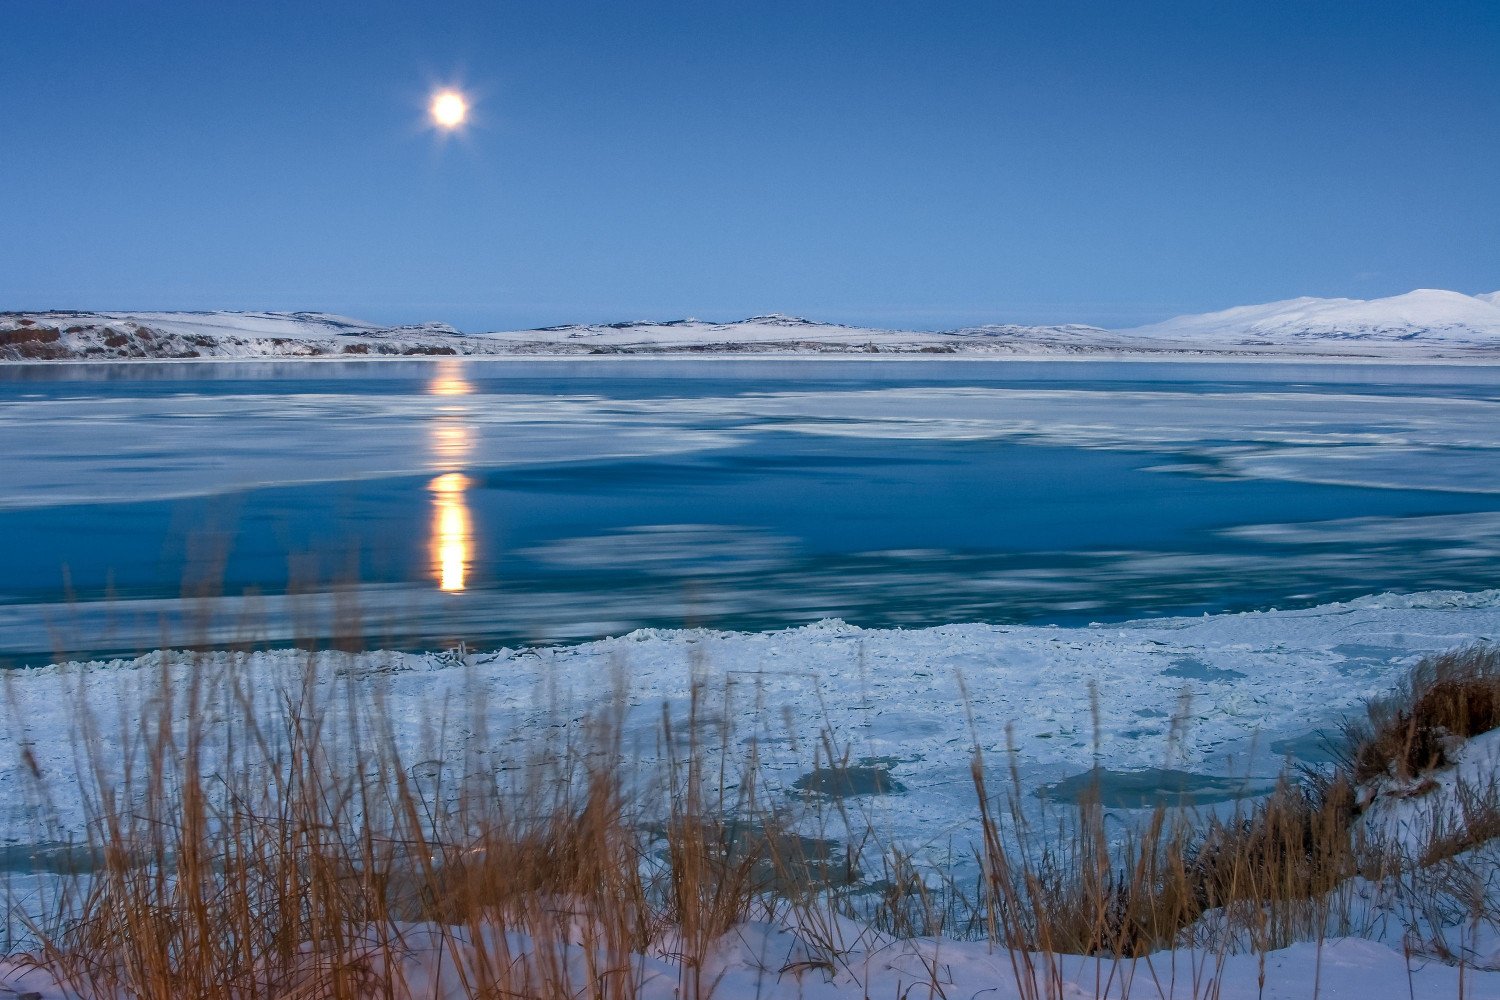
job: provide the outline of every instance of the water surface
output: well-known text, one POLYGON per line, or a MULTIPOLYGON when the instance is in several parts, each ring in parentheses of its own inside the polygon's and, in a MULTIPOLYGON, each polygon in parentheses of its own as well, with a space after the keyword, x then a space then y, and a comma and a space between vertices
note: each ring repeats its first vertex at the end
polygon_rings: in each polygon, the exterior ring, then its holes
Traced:
POLYGON ((454 360, 402 362, 0 366, 0 464, 6 482, 0 512, 0 655, 14 661, 235 638, 480 646, 593 637, 648 625, 767 629, 835 616, 863 625, 923 625, 957 621, 1072 623, 1177 613, 1302 606, 1387 590, 1496 587, 1500 512, 1500 370, 1487 367, 1168 362, 614 360, 576 361, 454 360))

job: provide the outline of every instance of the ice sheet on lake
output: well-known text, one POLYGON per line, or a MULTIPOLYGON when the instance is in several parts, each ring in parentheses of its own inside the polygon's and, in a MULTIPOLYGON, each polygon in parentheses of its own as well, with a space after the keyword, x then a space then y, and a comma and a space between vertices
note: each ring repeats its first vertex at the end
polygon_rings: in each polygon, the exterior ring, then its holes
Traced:
POLYGON ((0 493, 0 509, 82 503, 122 502, 215 494, 260 487, 430 474, 460 466, 467 469, 643 458, 725 447, 735 440, 717 430, 625 411, 600 397, 486 396, 483 405, 466 405, 443 395, 292 394, 269 393, 226 396, 187 394, 172 397, 23 400, 0 403, 0 420, 5 426, 6 489, 0 493))
POLYGON ((0 507, 138 500, 208 494, 262 486, 421 474, 446 465, 442 450, 461 448, 463 468, 479 469, 680 454, 733 447, 758 435, 779 433, 883 439, 992 440, 1036 445, 1153 452, 1179 457, 1155 468, 1177 472, 1391 488, 1500 493, 1500 400, 1391 393, 1234 391, 1198 392, 962 387, 862 389, 632 399, 505 392, 462 396, 269 393, 231 396, 198 395, 134 398, 16 399, 0 403, 7 486, 0 507))
POLYGON ((519 553, 559 569, 625 572, 682 577, 715 576, 752 572, 768 572, 787 565, 797 541, 745 527, 692 524, 640 525, 602 535, 564 538, 519 553))

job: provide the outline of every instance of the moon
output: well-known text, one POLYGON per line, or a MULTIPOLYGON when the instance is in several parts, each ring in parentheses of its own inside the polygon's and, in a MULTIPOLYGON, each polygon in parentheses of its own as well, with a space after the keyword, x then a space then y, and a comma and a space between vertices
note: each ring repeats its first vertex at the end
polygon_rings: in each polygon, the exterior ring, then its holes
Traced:
POLYGON ((438 128, 449 131, 459 128, 467 119, 469 108, 468 102, 462 93, 449 89, 438 92, 432 97, 429 108, 431 119, 438 128))

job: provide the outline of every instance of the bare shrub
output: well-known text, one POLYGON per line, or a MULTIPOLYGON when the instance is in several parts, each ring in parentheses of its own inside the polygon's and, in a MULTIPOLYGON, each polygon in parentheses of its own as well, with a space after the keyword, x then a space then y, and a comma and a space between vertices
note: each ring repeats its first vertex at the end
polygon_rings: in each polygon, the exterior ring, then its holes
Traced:
POLYGON ((1366 721, 1349 726, 1347 737, 1353 780, 1361 783, 1387 774, 1406 781, 1422 772, 1449 764, 1452 740, 1468 738, 1500 727, 1500 648, 1476 644, 1422 659, 1393 694, 1368 704, 1366 721))

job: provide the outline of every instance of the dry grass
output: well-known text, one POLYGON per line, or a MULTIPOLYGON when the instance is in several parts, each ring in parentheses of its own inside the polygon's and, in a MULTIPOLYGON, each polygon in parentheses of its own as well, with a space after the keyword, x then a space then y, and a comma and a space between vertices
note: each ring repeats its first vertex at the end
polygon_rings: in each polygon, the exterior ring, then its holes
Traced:
POLYGON ((1418 863, 1426 868, 1458 856, 1474 848, 1493 842, 1500 842, 1500 780, 1493 776, 1489 783, 1481 787, 1472 787, 1465 784, 1458 785, 1455 790, 1457 816, 1437 815, 1418 863))
POLYGON ((1283 777, 1269 796, 1228 820, 1213 819, 1191 842, 1187 873, 1194 900, 1204 912, 1219 910, 1234 915, 1253 938, 1255 950, 1279 949, 1299 940, 1316 939, 1325 924, 1327 899, 1357 875, 1377 880, 1391 869, 1383 849, 1363 844, 1353 830, 1355 794, 1346 774, 1296 781, 1283 777))
POLYGON ((1356 783, 1390 775, 1402 781, 1450 763, 1452 742, 1500 728, 1500 647, 1474 645, 1423 659, 1391 696, 1369 703, 1366 720, 1350 726, 1346 735, 1349 746, 1349 765, 1356 783))
MULTIPOLYGON (((783 916, 795 923, 810 950, 801 966, 835 972, 854 947, 835 914, 852 915, 894 936, 980 936, 1006 947, 1022 997, 1063 996, 1068 991, 1059 955, 1098 956, 1100 989, 1121 991, 1153 953, 1195 945, 1186 996, 1211 996, 1223 958, 1236 947, 1264 953, 1327 933, 1351 878, 1400 879, 1415 913, 1473 873, 1402 872, 1380 849, 1353 836, 1355 767, 1317 781, 1284 779, 1272 794, 1227 816, 1160 807, 1134 826, 1113 826, 1096 798, 1038 824, 1013 762, 1004 791, 992 795, 984 758, 976 749, 971 770, 980 818, 979 881, 972 888, 888 848, 836 803, 838 828, 854 832, 840 857, 827 839, 805 836, 804 799, 764 794, 753 743, 744 751, 695 687, 684 717, 663 714, 656 751, 662 767, 642 773, 623 744, 622 708, 561 726, 519 760, 493 754, 479 684, 454 719, 436 718, 418 753, 403 752, 377 678, 305 669, 274 678, 251 674, 248 655, 218 674, 164 660, 142 716, 113 732, 88 710, 82 685, 75 715, 91 869, 60 880, 49 920, 31 924, 36 960, 62 976, 79 997, 334 998, 400 997, 414 990, 412 955, 438 956, 418 969, 465 997, 633 1000, 642 992, 644 954, 673 959, 681 1000, 707 1000, 717 985, 712 958, 723 935, 750 918, 783 916), (462 752, 445 752, 445 725, 470 734, 462 752)), ((1350 751, 1354 763, 1390 750, 1383 774, 1418 765, 1420 732, 1454 734, 1481 724, 1500 666, 1494 652, 1470 649, 1424 662, 1396 698, 1371 707, 1372 734, 1350 751)), ((1430 867, 1500 832, 1500 807, 1476 797, 1462 830, 1435 831, 1430 867)), ((35 768, 32 801, 45 804, 56 792, 35 768)), ((848 761, 826 742, 826 762, 848 761)), ((1494 901, 1474 903, 1489 918, 1494 901)))
POLYGON ((1367 871, 1376 853, 1364 850, 1350 834, 1355 795, 1345 776, 1300 782, 1284 776, 1270 795, 1225 817, 1159 806, 1138 826, 1112 832, 1096 796, 1085 796, 1075 813, 1038 834, 1026 816, 1019 779, 1015 776, 998 808, 989 792, 983 756, 976 752, 972 774, 981 809, 987 922, 991 935, 1015 949, 1044 953, 1137 957, 1180 945, 1187 930, 1210 911, 1229 917, 1226 930, 1249 932, 1255 950, 1269 950, 1311 937, 1322 924, 1324 899, 1349 878, 1367 871))
MULTIPOLYGON (((1359 933, 1375 920, 1369 910, 1399 911, 1410 925, 1433 935, 1429 956, 1462 964, 1461 950, 1444 945, 1445 927, 1500 924, 1492 859, 1460 856, 1500 836, 1500 793, 1458 788, 1457 815, 1434 811, 1427 850, 1414 859, 1396 845, 1367 841, 1360 830, 1356 780, 1370 773, 1415 776, 1452 758, 1423 756, 1425 746, 1454 747, 1454 740, 1495 729, 1500 657, 1492 648, 1472 647, 1422 660, 1393 696, 1370 705, 1371 728, 1354 730, 1343 762, 1330 773, 1284 775, 1271 794, 1226 816, 1157 807, 1139 825, 1112 828, 1096 797, 1086 797, 1054 825, 1040 827, 1029 819, 1014 764, 1007 789, 992 795, 983 754, 975 752, 972 777, 981 808, 983 879, 980 896, 986 934, 1010 948, 1026 996, 1065 995, 1058 954, 1097 955, 1106 962, 1105 983, 1134 975, 1138 960, 1190 944, 1218 959, 1231 950, 1263 954, 1299 941, 1321 941, 1328 932, 1359 933), (1356 881, 1367 887, 1361 900, 1348 890, 1356 881)), ((1193 975, 1212 977, 1213 969, 1198 968, 1193 975)))
MULTIPOLYGON (((352 998, 405 996, 411 927, 422 926, 422 949, 442 955, 443 973, 464 997, 629 998, 638 992, 639 957, 669 929, 683 971, 682 997, 705 998, 713 987, 698 974, 721 934, 750 915, 764 889, 752 875, 764 858, 737 846, 745 837, 727 817, 756 824, 758 844, 778 842, 749 788, 727 801, 701 771, 702 754, 689 737, 667 775, 668 821, 654 824, 624 794, 631 785, 616 718, 595 718, 573 730, 565 743, 503 766, 480 750, 460 758, 402 756, 376 683, 350 677, 331 685, 309 663, 305 674, 272 682, 239 669, 213 679, 189 665, 184 686, 164 667, 142 726, 115 757, 105 754, 100 721, 78 706, 92 870, 59 881, 56 923, 31 925, 39 960, 85 997, 352 998), (663 830, 669 863, 662 867, 649 852, 647 829, 663 830)), ((471 700, 468 730, 482 733, 483 705, 471 700)))

